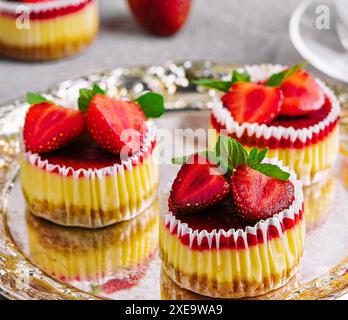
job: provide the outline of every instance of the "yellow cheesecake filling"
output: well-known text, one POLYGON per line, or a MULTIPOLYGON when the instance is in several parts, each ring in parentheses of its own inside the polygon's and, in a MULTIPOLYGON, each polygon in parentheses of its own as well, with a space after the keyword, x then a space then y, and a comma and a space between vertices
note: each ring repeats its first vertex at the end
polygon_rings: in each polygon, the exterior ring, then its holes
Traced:
MULTIPOLYGON (((173 213, 169 212, 165 214, 160 222, 160 251, 164 267, 170 277, 181 286, 187 289, 207 296, 225 298, 237 298, 264 294, 285 284, 294 274, 298 265, 303 252, 305 229, 303 210, 303 196, 301 184, 296 178, 296 174, 292 173, 290 179, 295 187, 295 198, 293 204, 287 209, 266 220, 258 222, 255 226, 244 229, 214 230, 210 232, 206 230, 195 230, 185 223, 177 219, 173 213)), ((272 159, 270 163, 277 163, 272 159)))
POLYGON ((158 247, 158 228, 159 206, 157 199, 153 204, 140 215, 134 219, 101 229, 93 230, 78 228, 68 228, 54 224, 34 216, 28 211, 26 217, 29 241, 30 256, 33 262, 46 272, 64 281, 92 281, 94 285, 104 283, 111 279, 126 279, 138 271, 143 269, 154 255, 158 247))
POLYGON ((6 13, 6 10, 2 14, 0 9, 0 49, 5 54, 10 54, 12 53, 20 58, 34 59, 55 58, 75 53, 79 51, 92 42, 96 35, 99 28, 99 17, 97 1, 93 0, 83 0, 81 9, 53 17, 45 18, 45 11, 41 11, 42 18, 37 19, 28 17, 27 26, 24 20, 6 13))
POLYGON ((144 142, 144 148, 137 154, 122 162, 111 167, 106 167, 102 169, 75 170, 71 168, 62 167, 42 160, 39 155, 28 152, 22 152, 20 156, 21 178, 23 192, 29 209, 34 215, 42 217, 56 223, 69 226, 76 226, 93 228, 105 226, 117 222, 131 219, 149 206, 156 195, 159 178, 158 153, 156 142, 155 128, 149 124, 149 132, 144 142))
MULTIPOLYGON (((280 160, 297 173, 298 178, 302 180, 304 185, 309 185, 317 182, 324 178, 333 166, 337 158, 339 151, 339 122, 340 106, 337 98, 333 92, 325 83, 318 79, 315 79, 326 97, 330 108, 326 117, 317 123, 304 128, 285 127, 278 125, 268 126, 255 123, 246 123, 240 124, 234 120, 230 112, 225 108, 219 99, 215 99, 213 105, 211 123, 211 129, 209 135, 209 143, 211 147, 215 145, 218 133, 233 137, 249 150, 253 147, 269 147, 268 157, 274 157, 280 160)), ((258 82, 266 80, 271 75, 285 69, 281 66, 265 65, 255 65, 245 67, 245 69, 251 77, 251 82, 258 82)))

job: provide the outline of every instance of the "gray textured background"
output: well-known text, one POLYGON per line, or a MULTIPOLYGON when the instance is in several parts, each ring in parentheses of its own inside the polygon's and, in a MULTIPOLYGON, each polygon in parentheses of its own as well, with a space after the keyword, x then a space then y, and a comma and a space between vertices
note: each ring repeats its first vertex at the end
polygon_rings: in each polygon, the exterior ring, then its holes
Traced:
POLYGON ((189 21, 185 29, 174 37, 166 38, 158 38, 147 35, 136 25, 129 13, 126 1, 120 0, 100 0, 101 22, 101 28, 98 38, 91 48, 87 51, 75 57, 59 61, 44 63, 26 63, 0 59, 0 103, 7 101, 30 90, 35 91, 45 90, 55 82, 83 74, 95 69, 113 68, 128 65, 161 63, 167 60, 184 59, 208 59, 222 62, 253 63, 266 62, 290 64, 296 63, 302 59, 294 49, 288 37, 288 22, 291 14, 301 0, 280 0, 195 0, 189 21))

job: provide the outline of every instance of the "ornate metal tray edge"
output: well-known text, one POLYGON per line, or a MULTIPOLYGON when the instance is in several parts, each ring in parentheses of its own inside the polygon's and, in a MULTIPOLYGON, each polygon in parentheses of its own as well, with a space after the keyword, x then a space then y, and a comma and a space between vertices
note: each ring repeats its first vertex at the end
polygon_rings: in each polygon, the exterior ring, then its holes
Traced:
MULTIPOLYGON (((168 98, 167 110, 205 109, 210 97, 214 92, 198 93, 200 98, 185 96, 190 78, 199 77, 220 77, 226 75, 226 71, 231 69, 237 65, 218 64, 207 61, 186 61, 177 63, 169 62, 161 66, 144 66, 124 68, 121 67, 110 71, 95 72, 89 75, 66 81, 53 86, 46 93, 55 99, 64 99, 64 89, 74 85, 78 86, 96 82, 104 85, 110 94, 127 95, 134 95, 144 90, 149 89, 163 93, 168 98)), ((8 229, 6 223, 7 200, 12 188, 12 183, 18 172, 17 156, 18 150, 17 134, 15 132, 5 135, 1 133, 0 151, 3 156, 0 160, 0 190, 1 194, 0 203, 0 294, 10 299, 100 299, 99 297, 80 290, 52 278, 43 272, 31 262, 14 242, 8 229)), ((336 299, 348 293, 348 256, 341 263, 319 278, 304 285, 299 289, 284 297, 284 299, 336 299)), ((339 85, 332 85, 336 91, 345 107, 342 117, 344 123, 346 122, 348 95, 347 89, 339 85)), ((23 98, 4 105, 0 108, 0 120, 11 113, 15 108, 23 106, 23 98)))

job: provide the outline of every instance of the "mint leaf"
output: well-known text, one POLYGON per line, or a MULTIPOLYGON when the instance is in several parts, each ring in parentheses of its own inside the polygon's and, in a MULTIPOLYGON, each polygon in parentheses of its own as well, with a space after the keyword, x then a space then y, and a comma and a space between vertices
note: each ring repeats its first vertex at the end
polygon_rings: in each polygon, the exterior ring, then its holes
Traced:
POLYGON ((27 102, 31 105, 33 105, 43 103, 51 103, 51 101, 50 101, 44 97, 38 94, 32 92, 28 92, 27 95, 27 102))
POLYGON ((230 178, 234 170, 238 165, 243 164, 250 165, 251 163, 249 155, 240 143, 233 139, 223 135, 220 135, 215 147, 215 151, 216 155, 220 162, 219 164, 226 173, 226 177, 230 178))
POLYGON ((78 102, 79 110, 83 112, 87 111, 89 105, 91 101, 96 94, 99 94, 106 95, 106 93, 99 85, 95 84, 94 84, 92 89, 88 89, 84 88, 85 89, 80 89, 79 94, 78 102))
POLYGON ((201 79, 197 80, 193 80, 192 83, 198 85, 213 89, 216 89, 220 91, 227 92, 228 92, 230 88, 233 83, 232 81, 227 81, 208 79, 201 79))
POLYGON ((279 180, 286 181, 289 179, 290 175, 290 174, 282 170, 281 169, 281 168, 275 165, 270 164, 266 164, 262 163, 264 164, 260 164, 252 168, 258 171, 267 176, 279 179, 279 180))
POLYGON ((269 149, 268 148, 264 148, 266 149, 261 150, 257 155, 256 163, 259 164, 263 161, 266 156, 267 153, 269 149))
POLYGON ((156 93, 148 92, 137 98, 135 101, 139 104, 147 118, 157 118, 161 116, 164 112, 165 111, 164 104, 164 100, 162 95, 156 93))
POLYGON ((245 70, 243 73, 239 73, 237 70, 233 70, 232 75, 232 83, 239 82, 250 82, 250 76, 245 70))
POLYGON ((230 81, 226 81, 210 79, 205 79, 193 80, 192 83, 194 84, 203 86, 208 88, 215 89, 220 90, 218 91, 228 92, 233 83, 240 82, 250 82, 250 78, 249 74, 245 71, 243 73, 239 73, 237 70, 233 70, 232 75, 232 80, 230 81))
POLYGON ((305 63, 300 64, 294 65, 294 66, 279 73, 272 75, 268 80, 266 84, 267 86, 276 87, 280 87, 283 82, 284 81, 296 72, 296 71, 305 66, 305 63))
POLYGON ((259 148, 255 147, 250 151, 249 155, 250 159, 254 162, 257 162, 258 156, 257 158, 258 154, 258 149, 259 148))

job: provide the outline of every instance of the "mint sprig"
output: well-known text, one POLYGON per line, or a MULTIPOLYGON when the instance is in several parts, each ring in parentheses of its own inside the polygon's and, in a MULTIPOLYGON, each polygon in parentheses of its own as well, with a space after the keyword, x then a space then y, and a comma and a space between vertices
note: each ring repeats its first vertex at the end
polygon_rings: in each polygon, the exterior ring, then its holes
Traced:
MULTIPOLYGON (((250 75, 245 71, 241 73, 236 70, 233 70, 232 77, 231 81, 226 81, 211 79, 200 79, 191 81, 193 84, 200 85, 209 88, 214 89, 225 92, 228 92, 233 84, 237 82, 251 82, 250 75)), ((273 87, 280 87, 283 82, 292 75, 299 69, 305 66, 306 62, 298 64, 290 68, 276 74, 274 74, 267 80, 266 85, 273 87)))
POLYGON ((134 101, 138 103, 142 109, 144 113, 147 118, 157 118, 161 116, 164 112, 165 111, 164 104, 164 99, 162 95, 155 93, 151 92, 147 92, 141 96, 134 100, 134 101))
POLYGON ((266 83, 267 86, 276 87, 280 87, 283 82, 288 78, 293 75, 296 71, 304 67, 306 63, 305 62, 300 64, 295 65, 290 68, 276 74, 274 74, 270 77, 266 83))
POLYGON ((44 97, 36 93, 30 92, 28 92, 27 95, 27 102, 31 105, 39 104, 44 103, 53 103, 44 97))
MULTIPOLYGON (((225 173, 224 176, 228 181, 231 177, 235 169, 242 164, 246 165, 254 169, 267 176, 279 179, 279 180, 286 181, 290 178, 290 174, 284 171, 279 167, 275 165, 264 163, 262 163, 268 151, 268 147, 259 151, 256 147, 254 148, 248 153, 244 147, 239 142, 232 138, 222 135, 220 135, 215 147, 213 151, 205 151, 198 153, 207 158, 211 162, 220 166, 225 173)), ((173 164, 182 164, 186 163, 189 157, 185 156, 185 157, 171 159, 173 164)))
POLYGON ((96 94, 99 94, 106 95, 106 91, 102 89, 99 85, 95 84, 94 84, 92 89, 85 89, 87 88, 80 89, 79 94, 78 102, 79 110, 83 112, 86 112, 91 101, 96 94))
POLYGON ((250 82, 250 78, 249 74, 245 71, 246 72, 241 73, 236 70, 232 70, 232 80, 230 81, 226 81, 210 79, 203 79, 193 80, 192 83, 198 85, 206 87, 212 89, 216 89, 220 91, 227 92, 228 92, 233 83, 240 82, 250 82))

